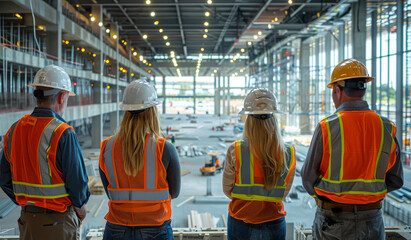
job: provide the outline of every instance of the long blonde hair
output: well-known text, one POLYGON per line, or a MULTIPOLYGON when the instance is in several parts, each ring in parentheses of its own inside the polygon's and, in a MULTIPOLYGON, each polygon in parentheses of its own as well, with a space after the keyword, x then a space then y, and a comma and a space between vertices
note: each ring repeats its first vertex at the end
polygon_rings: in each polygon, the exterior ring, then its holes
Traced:
POLYGON ((123 149, 124 169, 126 174, 130 176, 136 176, 137 172, 143 168, 144 164, 144 152, 145 140, 146 134, 150 134, 154 137, 160 137, 160 130, 156 107, 151 107, 142 112, 137 114, 133 114, 127 111, 125 113, 121 123, 119 133, 119 137, 121 141, 123 149))
POLYGON ((272 189, 276 184, 280 175, 286 170, 286 152, 284 143, 281 135, 279 129, 276 117, 274 115, 270 118, 263 120, 250 116, 247 117, 244 128, 243 139, 248 139, 248 146, 251 152, 261 163, 264 175, 264 186, 266 190, 272 189))

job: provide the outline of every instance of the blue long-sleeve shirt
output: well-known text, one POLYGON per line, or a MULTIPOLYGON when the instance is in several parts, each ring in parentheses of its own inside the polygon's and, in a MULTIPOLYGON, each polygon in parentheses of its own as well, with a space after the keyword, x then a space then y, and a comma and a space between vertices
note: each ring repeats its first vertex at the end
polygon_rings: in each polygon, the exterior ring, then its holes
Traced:
MULTIPOLYGON (((58 143, 56 158, 56 165, 59 171, 63 172, 63 179, 65 183, 66 189, 74 206, 80 208, 86 204, 90 195, 88 188, 88 178, 81 149, 75 132, 71 128, 67 128, 63 133, 58 143)), ((12 176, 10 164, 6 159, 4 153, 1 151, 0 168, 0 185, 4 192, 17 204, 12 185, 12 176)), ((53 109, 36 107, 30 116, 37 117, 55 117, 59 120, 65 122, 65 120, 57 113, 53 109)))

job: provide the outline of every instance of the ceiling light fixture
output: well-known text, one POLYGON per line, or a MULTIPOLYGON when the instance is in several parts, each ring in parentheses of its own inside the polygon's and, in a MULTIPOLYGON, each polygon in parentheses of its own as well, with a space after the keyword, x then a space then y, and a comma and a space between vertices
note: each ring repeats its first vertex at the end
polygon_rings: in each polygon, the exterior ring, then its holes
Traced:
POLYGON ((248 45, 251 46, 252 44, 251 40, 250 42, 249 40, 248 45))
POLYGON ((101 23, 100 21, 98 24, 99 27, 102 27, 103 25, 102 21, 101 23))
POLYGON ((162 33, 163 31, 162 27, 161 29, 160 27, 159 32, 162 33))
POLYGON ((206 20, 206 22, 204 22, 204 26, 209 26, 209 24, 206 20))
POLYGON ((19 13, 15 13, 15 16, 20 19, 24 19, 23 18, 19 13))
POLYGON ((163 37, 164 40, 167 40, 168 38, 167 34, 166 36, 165 34, 163 37))
POLYGON ((170 42, 166 42, 166 46, 170 46, 170 42))
POLYGON ((256 35, 254 35, 254 39, 258 39, 258 36, 256 35))
POLYGON ((262 35, 262 32, 260 31, 259 30, 258 35, 262 35))
POLYGON ((137 52, 133 52, 133 55, 136 56, 137 56, 137 52))
POLYGON ((150 0, 146 0, 146 4, 148 5, 152 3, 151 2, 150 0))
POLYGON ((205 32, 208 33, 208 29, 204 29, 205 32))
POLYGON ((209 4, 212 4, 213 3, 212 0, 207 0, 208 5, 209 4))
POLYGON ((155 17, 156 14, 153 10, 150 14, 151 17, 155 17))
POLYGON ((143 61, 144 60, 143 55, 140 55, 139 58, 140 61, 143 61))
POLYGON ((210 16, 210 12, 206 11, 205 14, 206 17, 209 17, 210 16))
POLYGON ((110 34, 110 29, 108 27, 106 30, 107 35, 109 32, 110 34))
POLYGON ((207 38, 208 37, 206 33, 205 35, 204 33, 203 38, 207 38))
POLYGON ((294 1, 290 0, 287 2, 291 5, 293 2, 294 1))
POLYGON ((117 35, 113 35, 113 39, 117 39, 117 35))
POLYGON ((145 34, 141 37, 143 37, 143 39, 147 39, 148 38, 147 34, 145 34))
POLYGON ((203 52, 204 50, 204 48, 199 49, 203 52))
POLYGON ((159 23, 159 21, 155 21, 154 24, 154 25, 158 25, 159 23))
POLYGON ((241 48, 241 52, 243 52, 244 54, 245 50, 244 48, 243 48, 241 48))
POLYGON ((95 17, 93 16, 92 15, 90 19, 92 23, 93 22, 95 21, 95 17))

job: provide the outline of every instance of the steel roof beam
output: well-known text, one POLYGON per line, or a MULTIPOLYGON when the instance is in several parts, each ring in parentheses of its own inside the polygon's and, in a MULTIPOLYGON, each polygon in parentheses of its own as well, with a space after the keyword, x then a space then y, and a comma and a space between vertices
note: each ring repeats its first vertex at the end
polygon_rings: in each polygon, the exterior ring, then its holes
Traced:
POLYGON ((129 16, 125 10, 118 2, 118 0, 113 0, 124 14, 128 20, 134 27, 139 34, 146 43, 150 48, 154 54, 156 53, 155 49, 147 40, 142 37, 143 35, 143 34, 140 30, 136 25, 134 22, 129 16))
POLYGON ((234 18, 236 11, 237 13, 238 5, 235 5, 231 10, 230 14, 226 22, 225 23, 223 30, 222 30, 220 35, 217 41, 217 44, 215 45, 214 52, 216 52, 221 43, 226 32, 231 23, 233 18, 234 18))
POLYGON ((184 54, 186 58, 188 54, 187 52, 187 48, 185 40, 184 32, 183 27, 181 16, 180 9, 179 10, 178 0, 175 0, 175 5, 177 13, 177 14, 179 25, 181 37, 183 48, 184 54))

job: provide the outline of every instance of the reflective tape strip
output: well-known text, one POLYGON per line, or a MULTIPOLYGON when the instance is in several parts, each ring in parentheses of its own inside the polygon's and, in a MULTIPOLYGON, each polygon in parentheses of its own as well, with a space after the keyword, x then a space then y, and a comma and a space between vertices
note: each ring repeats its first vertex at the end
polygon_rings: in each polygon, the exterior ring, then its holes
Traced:
POLYGON ((389 161, 391 154, 392 147, 394 140, 392 136, 394 128, 392 124, 388 119, 380 117, 381 121, 381 143, 377 159, 375 173, 375 178, 378 179, 385 179, 385 175, 389 162, 389 161))
POLYGON ((9 136, 8 141, 7 145, 8 143, 8 153, 9 161, 12 162, 11 151, 12 153, 12 136, 15 128, 18 122, 16 122, 11 126, 9 136))
POLYGON ((50 199, 55 198, 59 198, 64 197, 69 195, 66 190, 64 182, 63 184, 46 185, 40 184, 32 184, 17 182, 13 182, 13 190, 16 196, 24 196, 42 198, 50 199))
POLYGON ((109 176, 110 182, 113 189, 117 189, 117 185, 115 176, 113 163, 112 154, 113 146, 114 142, 117 137, 118 136, 112 136, 107 142, 104 154, 104 158, 106 166, 107 171, 109 176))
POLYGON ((338 182, 328 181, 324 179, 321 179, 318 184, 315 188, 340 195, 349 193, 350 194, 378 194, 386 192, 386 186, 384 181, 372 180, 365 180, 357 179, 348 181, 338 182))
POLYGON ((146 189, 155 189, 156 175, 156 161, 155 157, 156 143, 156 139, 154 139, 150 136, 147 142, 146 151, 146 189))
POLYGON ((111 190, 108 190, 110 199, 114 201, 157 201, 168 200, 169 198, 169 191, 167 190, 155 191, 143 191, 145 190, 140 191, 134 190, 135 191, 125 190, 119 190, 115 191, 111 190))
POLYGON ((239 186, 237 185, 233 188, 232 193, 236 194, 245 195, 255 195, 267 197, 283 198, 285 191, 285 187, 276 187, 272 189, 268 190, 265 190, 264 186, 239 186))
POLYGON ((52 183, 50 175, 50 169, 48 161, 48 149, 49 151, 51 141, 55 131, 63 122, 55 118, 51 120, 43 131, 42 136, 41 135, 38 151, 39 169, 41 174, 41 178, 42 184, 48 185, 52 183))
POLYGON ((340 169, 341 171, 342 155, 343 150, 342 148, 343 144, 342 143, 343 140, 341 134, 342 130, 339 119, 340 115, 335 114, 327 118, 327 126, 329 137, 328 137, 330 149, 330 157, 329 168, 328 179, 333 180, 340 180, 341 178, 340 169))
POLYGON ((241 175, 241 184, 249 184, 251 183, 250 178, 250 155, 251 153, 248 148, 248 141, 242 141, 240 150, 241 152, 241 158, 240 165, 241 171, 240 169, 241 175))

